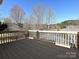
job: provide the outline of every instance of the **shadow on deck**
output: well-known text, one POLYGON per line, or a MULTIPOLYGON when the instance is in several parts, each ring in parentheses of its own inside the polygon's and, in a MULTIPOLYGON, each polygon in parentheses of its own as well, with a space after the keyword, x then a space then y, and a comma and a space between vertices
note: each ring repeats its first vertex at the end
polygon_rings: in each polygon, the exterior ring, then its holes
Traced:
POLYGON ((32 40, 24 39, 26 40, 21 40, 14 42, 1 45, 0 46, 0 59, 68 59, 72 58, 70 59, 74 58, 77 59, 79 55, 78 51, 79 52, 77 49, 70 49, 57 46, 56 46, 51 43, 37 40, 32 40))

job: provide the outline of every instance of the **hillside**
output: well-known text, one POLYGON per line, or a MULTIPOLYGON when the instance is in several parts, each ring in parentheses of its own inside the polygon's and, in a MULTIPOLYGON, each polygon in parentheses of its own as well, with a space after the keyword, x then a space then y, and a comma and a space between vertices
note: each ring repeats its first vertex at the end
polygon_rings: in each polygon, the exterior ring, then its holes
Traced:
POLYGON ((57 24, 57 26, 61 27, 59 28, 64 28, 69 25, 79 25, 79 20, 67 20, 62 22, 57 24))

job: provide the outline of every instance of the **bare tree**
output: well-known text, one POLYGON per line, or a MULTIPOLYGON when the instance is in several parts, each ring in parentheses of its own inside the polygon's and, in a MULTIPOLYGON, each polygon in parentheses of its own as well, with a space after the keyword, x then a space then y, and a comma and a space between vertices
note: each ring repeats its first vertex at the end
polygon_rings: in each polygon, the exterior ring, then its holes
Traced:
POLYGON ((53 24, 54 24, 55 20, 56 21, 54 13, 52 8, 50 7, 48 7, 47 12, 46 18, 46 22, 48 30, 50 29, 50 25, 53 24))
POLYGON ((26 31, 33 28, 32 25, 33 21, 32 23, 32 19, 29 18, 31 17, 26 17, 25 21, 26 20, 26 22, 24 22, 23 26, 23 30, 26 31))
POLYGON ((3 0, 0 0, 0 6, 3 2, 3 0))
POLYGON ((39 4, 35 5, 34 5, 32 9, 31 17, 33 18, 33 22, 35 23, 36 23, 36 28, 39 29, 39 24, 40 26, 43 22, 44 12, 44 6, 39 4), (34 21, 35 21, 36 22, 34 22, 34 21))
MULTIPOLYGON (((3 1, 4 0, 0 0, 0 5, 2 5, 3 1)), ((0 15, 1 17, 1 12, 0 15)))
POLYGON ((11 9, 11 14, 10 12, 12 20, 21 28, 22 26, 22 21, 24 16, 24 12, 22 8, 18 5, 14 5, 11 9))

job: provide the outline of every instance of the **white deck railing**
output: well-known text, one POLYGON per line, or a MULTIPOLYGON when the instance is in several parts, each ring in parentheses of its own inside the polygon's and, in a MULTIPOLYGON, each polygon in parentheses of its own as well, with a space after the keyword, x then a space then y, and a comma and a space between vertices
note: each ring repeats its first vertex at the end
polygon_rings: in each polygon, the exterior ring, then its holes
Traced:
POLYGON ((76 47, 77 49, 78 45, 78 41, 77 43, 78 39, 78 32, 76 31, 43 31, 45 30, 41 31, 43 30, 38 30, 38 34, 37 35, 37 30, 29 30, 29 36, 32 37, 39 39, 38 38, 38 36, 40 40, 41 39, 48 40, 53 42, 57 45, 69 48, 72 47, 76 47))
POLYGON ((0 44, 9 43, 14 41, 23 39, 24 37, 24 31, 1 31, 0 34, 0 44))

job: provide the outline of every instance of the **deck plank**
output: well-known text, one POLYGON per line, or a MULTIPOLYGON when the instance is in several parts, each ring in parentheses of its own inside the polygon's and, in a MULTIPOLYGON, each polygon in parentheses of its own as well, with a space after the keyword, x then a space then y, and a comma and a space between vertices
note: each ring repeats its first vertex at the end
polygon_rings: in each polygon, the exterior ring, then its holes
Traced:
POLYGON ((21 40, 14 42, 1 45, 0 46, 0 59, 64 59, 77 58, 77 57, 79 54, 79 50, 75 49, 70 49, 57 46, 56 46, 51 43, 43 41, 38 40, 34 40, 24 39, 25 40, 21 40), (71 57, 65 56, 66 54, 66 52, 75 52, 76 53, 76 57, 71 57))

